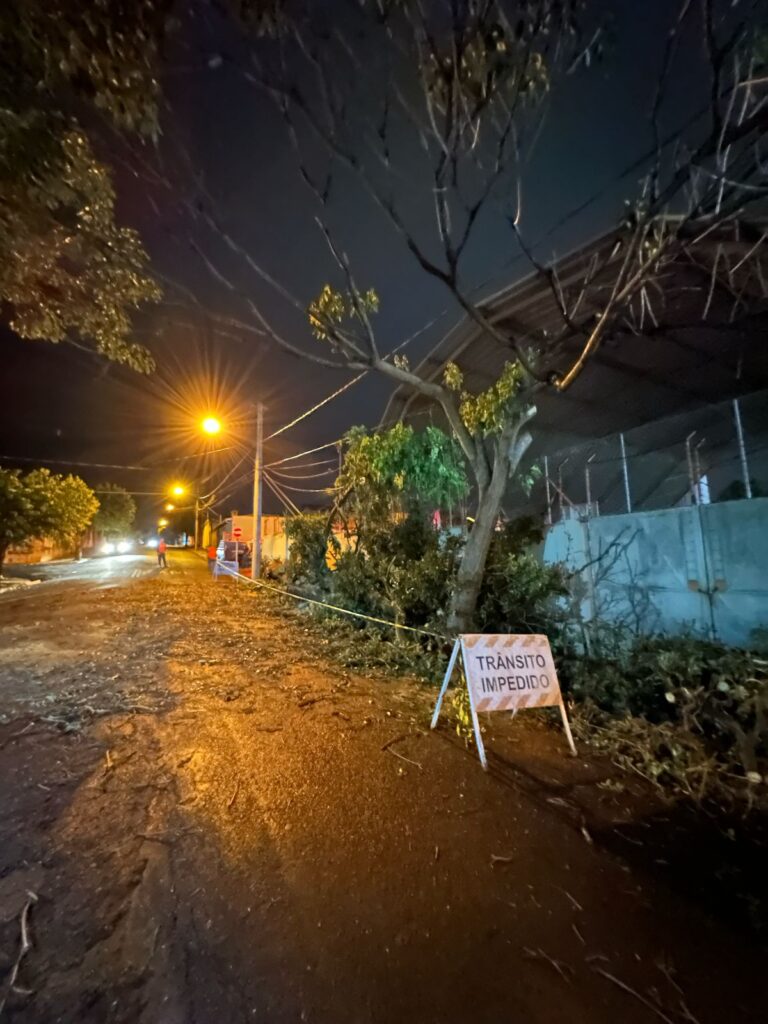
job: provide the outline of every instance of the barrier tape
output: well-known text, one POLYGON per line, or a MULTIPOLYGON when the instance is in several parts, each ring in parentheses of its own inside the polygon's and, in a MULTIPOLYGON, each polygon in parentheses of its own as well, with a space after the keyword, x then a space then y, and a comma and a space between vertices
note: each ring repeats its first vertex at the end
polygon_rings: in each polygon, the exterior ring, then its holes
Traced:
POLYGON ((226 566, 222 561, 217 559, 217 565, 224 574, 232 576, 250 584, 256 585, 275 593, 354 617, 375 623, 384 625, 396 630, 404 630, 448 642, 452 642, 454 638, 417 627, 413 627, 357 612, 327 603, 319 600, 296 594, 244 575, 226 566))

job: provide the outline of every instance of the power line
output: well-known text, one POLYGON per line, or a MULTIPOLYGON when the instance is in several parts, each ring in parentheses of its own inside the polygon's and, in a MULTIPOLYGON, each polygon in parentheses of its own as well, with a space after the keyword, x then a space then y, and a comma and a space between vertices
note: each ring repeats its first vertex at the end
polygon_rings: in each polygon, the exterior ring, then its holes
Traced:
POLYGON ((303 513, 296 503, 292 500, 270 476, 266 471, 263 476, 265 481, 279 500, 283 502, 284 506, 291 511, 303 518, 303 513))
POLYGON ((95 488, 90 489, 96 494, 119 494, 124 493, 133 496, 164 496, 164 491, 154 491, 150 492, 144 491, 135 491, 122 488, 118 491, 95 488))
POLYGON ((206 494, 199 497, 203 500, 214 495, 216 491, 222 487, 232 475, 239 466, 240 466, 247 456, 245 453, 234 465, 219 483, 210 491, 206 494))
POLYGON ((331 468, 308 474, 289 474, 274 470, 274 474, 284 480, 293 480, 312 479, 328 475, 337 472, 337 467, 331 467, 331 468))
POLYGON ((47 465, 76 466, 80 467, 114 469, 119 469, 137 471, 147 471, 154 467, 98 463, 68 460, 62 460, 38 458, 4 455, 0 455, 0 461, 36 463, 47 465))
POLYGON ((266 442, 288 430, 342 394, 367 375, 368 371, 366 370, 354 377, 331 394, 268 436, 265 440, 266 442))
POLYGON ((344 438, 340 438, 322 445, 268 464, 263 468, 271 468, 300 458, 307 455, 341 444, 344 438))
POLYGON ((280 486, 286 490, 302 493, 316 493, 329 494, 333 492, 333 487, 321 488, 310 488, 294 487, 281 483, 280 486))
POLYGON ((318 460, 313 462, 303 463, 298 466, 291 467, 292 470, 296 470, 307 469, 316 466, 327 466, 332 464, 337 465, 337 458, 331 458, 330 459, 318 460))
MULTIPOLYGON (((281 434, 297 424, 345 392, 369 373, 371 369, 366 369, 357 375, 332 393, 288 423, 271 434, 265 440, 267 441, 281 434)), ((388 359, 395 355, 422 334, 429 330, 450 312, 451 306, 445 308, 438 314, 415 331, 386 354, 384 358, 388 359)), ((477 287, 484 287, 487 282, 477 287)))

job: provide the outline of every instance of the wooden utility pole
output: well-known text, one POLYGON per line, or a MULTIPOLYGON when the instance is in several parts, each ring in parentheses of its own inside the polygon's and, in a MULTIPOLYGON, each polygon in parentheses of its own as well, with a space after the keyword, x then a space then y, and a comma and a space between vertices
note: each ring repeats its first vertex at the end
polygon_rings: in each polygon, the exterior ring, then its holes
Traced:
POLYGON ((253 545, 251 571, 252 579, 259 579, 261 571, 262 551, 262 485, 263 463, 263 405, 260 401, 257 405, 257 432, 254 468, 253 503, 253 545))

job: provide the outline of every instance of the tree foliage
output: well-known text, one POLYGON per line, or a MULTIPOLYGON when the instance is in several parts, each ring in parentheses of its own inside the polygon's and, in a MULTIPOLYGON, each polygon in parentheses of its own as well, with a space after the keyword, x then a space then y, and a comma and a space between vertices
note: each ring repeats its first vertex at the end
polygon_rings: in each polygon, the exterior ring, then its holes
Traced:
POLYGON ((48 469, 38 469, 23 475, 19 470, 0 470, 0 571, 9 546, 35 538, 51 537, 64 542, 75 542, 92 521, 100 505, 93 491, 78 476, 53 474, 48 469))
POLYGON ((0 573, 9 546, 23 541, 29 537, 34 514, 34 507, 31 495, 25 486, 19 471, 0 469, 0 573))
POLYGON ((506 362, 502 371, 497 380, 485 391, 473 394, 465 390, 463 375, 455 363, 449 362, 444 370, 444 384, 460 396, 459 413, 466 428, 473 437, 479 439, 499 434, 514 412, 515 402, 526 381, 525 371, 519 362, 506 362))
POLYGON ((118 485, 108 483, 100 486, 98 490, 99 509, 94 518, 94 527, 107 536, 123 534, 130 530, 136 515, 136 504, 132 496, 123 488, 118 485))
POLYGON ((363 319, 379 311, 379 299, 375 290, 369 289, 359 295, 352 293, 343 293, 326 284, 319 295, 308 307, 308 315, 310 326, 315 337, 322 340, 332 340, 334 335, 346 321, 350 321, 354 318, 363 319))
POLYGON ((148 351, 130 340, 132 313, 145 303, 158 300, 159 290, 147 271, 148 258, 135 232, 116 223, 115 198, 109 170, 97 157, 76 111, 91 105, 118 127, 148 135, 156 133, 158 86, 154 75, 168 4, 165 0, 103 0, 89 5, 70 0, 7 0, 0 10, 0 298, 10 306, 10 325, 21 337, 78 344, 146 373, 153 365, 148 351))
POLYGON ((364 427, 353 428, 345 437, 346 449, 341 472, 336 482, 336 489, 342 493, 351 492, 357 508, 363 503, 378 500, 402 505, 438 508, 454 504, 467 493, 468 485, 465 466, 458 443, 439 428, 428 426, 423 432, 416 432, 411 426, 400 423, 386 431, 370 432, 364 427))

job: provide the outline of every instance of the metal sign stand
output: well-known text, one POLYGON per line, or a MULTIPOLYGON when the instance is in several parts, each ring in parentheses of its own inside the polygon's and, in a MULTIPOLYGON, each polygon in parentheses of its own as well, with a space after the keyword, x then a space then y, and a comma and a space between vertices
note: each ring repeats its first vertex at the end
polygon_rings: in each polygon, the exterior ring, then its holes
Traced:
POLYGON ((561 696, 559 707, 562 722, 569 746, 571 752, 574 757, 577 756, 577 752, 571 730, 564 703, 561 696))
MULTIPOLYGON (((442 703, 453 673, 459 653, 461 653, 463 666, 466 680, 466 657, 462 639, 457 639, 454 643, 448 666, 437 700, 430 727, 432 729, 436 728, 442 703)), ((467 680, 467 687, 474 733, 481 764, 484 770, 488 770, 488 765, 471 687, 467 680)))
MULTIPOLYGON (((487 759, 481 733, 472 687, 469 680, 467 668, 467 659, 463 636, 455 640, 448 666, 438 696, 430 725, 431 730, 436 728, 443 701, 455 669, 457 660, 460 653, 467 688, 475 739, 481 764, 484 770, 488 769, 487 759)), ((564 730, 572 756, 578 756, 561 692, 558 706, 564 730)), ((519 708, 515 707, 513 711, 513 718, 519 708)))

